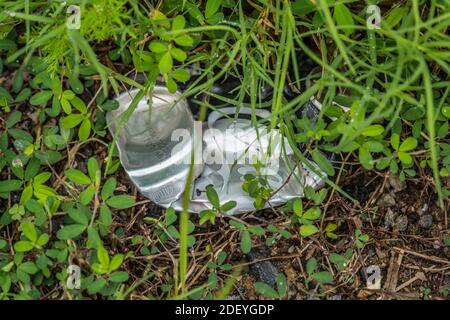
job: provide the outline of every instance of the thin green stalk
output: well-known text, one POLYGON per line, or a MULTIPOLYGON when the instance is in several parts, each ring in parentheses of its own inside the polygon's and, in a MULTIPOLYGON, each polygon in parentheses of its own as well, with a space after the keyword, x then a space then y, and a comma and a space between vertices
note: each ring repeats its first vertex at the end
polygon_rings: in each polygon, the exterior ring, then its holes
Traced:
POLYGON ((346 51, 346 49, 340 38, 332 17, 326 0, 319 0, 319 4, 325 17, 326 22, 330 32, 336 44, 346 63, 352 73, 355 73, 355 70, 350 60, 346 51))
POLYGON ((429 137, 429 145, 431 156, 431 162, 435 184, 436 190, 438 195, 439 207, 444 208, 443 196, 442 194, 441 183, 439 174, 438 163, 437 148, 435 138, 435 125, 434 110, 433 93, 430 74, 427 64, 422 60, 421 61, 423 73, 423 77, 425 92, 427 115, 427 121, 429 137))

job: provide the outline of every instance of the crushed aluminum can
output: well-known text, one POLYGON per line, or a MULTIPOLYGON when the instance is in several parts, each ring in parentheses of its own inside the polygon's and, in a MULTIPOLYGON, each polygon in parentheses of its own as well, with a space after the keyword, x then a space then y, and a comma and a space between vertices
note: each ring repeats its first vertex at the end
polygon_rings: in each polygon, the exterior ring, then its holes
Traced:
MULTIPOLYGON (((271 116, 268 110, 258 108, 255 112, 260 121, 255 125, 249 118, 253 110, 246 107, 224 107, 210 113, 206 122, 200 123, 193 120, 193 116, 186 100, 180 98, 180 93, 170 94, 166 88, 156 86, 153 91, 151 112, 148 102, 148 97, 142 99, 119 134, 116 143, 122 165, 141 193, 157 204, 177 210, 182 210, 182 197, 192 160, 194 178, 190 196, 189 211, 196 213, 213 208, 206 196, 206 187, 212 185, 219 195, 221 203, 233 200, 238 204, 226 214, 237 214, 254 210, 254 200, 242 188, 245 174, 256 174, 255 164, 256 159, 261 166, 258 174, 266 177, 269 186, 274 192, 265 207, 282 205, 291 199, 303 196, 303 190, 307 185, 316 189, 323 186, 323 180, 314 171, 320 172, 319 168, 310 161, 317 169, 312 171, 296 159, 287 139, 283 137, 278 129, 269 130, 262 122, 271 116)), ((119 108, 108 113, 107 119, 112 135, 115 136, 122 112, 126 110, 138 90, 133 90, 118 96, 119 108)), ((315 99, 308 103, 308 110, 316 113, 321 106, 315 99)))
MULTIPOLYGON (((194 120, 186 100, 180 98, 180 94, 171 94, 165 87, 154 86, 150 108, 147 97, 141 100, 118 135, 116 142, 121 163, 131 180, 137 187, 141 193, 156 203, 167 207, 182 196, 190 168, 189 164, 194 144, 192 140, 184 140, 180 143, 172 138, 174 129, 182 129, 192 134, 194 130, 194 120)), ((114 136, 122 121, 121 115, 130 105, 139 90, 135 89, 120 95, 116 99, 119 103, 118 109, 108 112, 107 117, 108 126, 113 136, 114 136)), ((194 165, 194 178, 202 172, 202 165, 194 165)))

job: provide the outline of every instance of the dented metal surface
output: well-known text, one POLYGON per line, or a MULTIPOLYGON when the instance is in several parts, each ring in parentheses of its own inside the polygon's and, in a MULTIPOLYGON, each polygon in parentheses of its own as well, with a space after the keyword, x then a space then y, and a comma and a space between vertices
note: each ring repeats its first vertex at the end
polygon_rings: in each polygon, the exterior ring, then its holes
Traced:
MULTIPOLYGON (((254 164, 257 158, 261 165, 260 174, 265 176, 270 187, 273 191, 272 197, 265 207, 282 205, 292 198, 301 197, 306 186, 311 186, 316 189, 324 184, 319 176, 297 160, 286 138, 282 136, 278 129, 268 130, 264 120, 270 117, 270 111, 263 109, 256 109, 257 124, 250 121, 251 109, 244 107, 226 107, 210 113, 204 123, 195 122, 187 101, 179 93, 171 94, 163 87, 154 87, 151 108, 149 108, 148 98, 142 99, 119 134, 116 141, 122 165, 134 183, 142 194, 161 206, 182 210, 182 196, 192 161, 194 178, 190 196, 189 211, 197 213, 211 207, 205 192, 207 186, 212 184, 218 193, 222 204, 233 199, 238 205, 227 214, 233 214, 246 212, 254 210, 254 200, 242 188, 245 173, 256 173, 254 164)), ((120 122, 122 112, 126 110, 138 90, 133 90, 118 97, 119 108, 108 113, 107 120, 111 131, 114 136, 120 122)), ((306 105, 307 111, 317 115, 320 105, 316 100, 306 105)))

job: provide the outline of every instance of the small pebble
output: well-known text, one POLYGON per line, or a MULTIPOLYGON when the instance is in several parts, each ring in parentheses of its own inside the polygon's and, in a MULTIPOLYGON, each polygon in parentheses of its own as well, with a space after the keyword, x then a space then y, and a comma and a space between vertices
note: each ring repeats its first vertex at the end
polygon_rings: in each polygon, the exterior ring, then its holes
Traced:
POLYGON ((408 215, 408 219, 410 223, 416 223, 419 219, 419 215, 416 213, 414 212, 408 215))
MULTIPOLYGON (((259 261, 255 263, 250 265, 250 273, 255 277, 256 281, 261 281, 273 287, 276 283, 276 279, 278 274, 278 270, 275 267, 271 262, 266 260, 267 261, 259 261)), ((250 262, 261 259, 266 257, 265 252, 260 252, 253 248, 247 256, 247 257, 250 262)))
POLYGON ((393 206, 397 203, 396 202, 394 198, 391 194, 387 193, 386 193, 379 199, 377 203, 378 205, 379 206, 383 208, 384 207, 388 207, 393 206))
POLYGON ((428 204, 425 203, 422 208, 418 211, 419 215, 422 215, 427 212, 428 208, 428 204))
POLYGON ((419 220, 419 226, 425 229, 429 229, 432 225, 433 223, 433 219, 431 215, 429 214, 424 214, 426 215, 422 215, 419 220))
POLYGON ((405 181, 401 181, 399 177, 395 175, 390 175, 388 179, 389 183, 394 190, 394 192, 398 192, 403 190, 406 188, 406 184, 405 181))
POLYGON ((405 231, 407 229, 408 223, 408 219, 406 215, 400 215, 402 216, 398 216, 395 223, 395 227, 400 231, 405 231))
POLYGON ((440 241, 439 240, 435 240, 433 244, 433 248, 436 249, 440 249, 441 247, 440 241))
POLYGON ((388 208, 388 209, 384 217, 384 225, 386 228, 390 228, 394 226, 395 225, 395 221, 396 215, 392 210, 388 208))

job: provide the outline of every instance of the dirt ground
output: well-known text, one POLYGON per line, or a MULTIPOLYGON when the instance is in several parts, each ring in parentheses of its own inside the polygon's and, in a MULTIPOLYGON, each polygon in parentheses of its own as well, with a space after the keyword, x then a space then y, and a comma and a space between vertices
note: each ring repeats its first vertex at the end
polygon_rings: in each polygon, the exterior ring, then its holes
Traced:
MULTIPOLYGON (((360 203, 354 204, 336 191, 324 204, 325 216, 322 223, 334 222, 339 225, 337 231, 338 239, 333 241, 322 235, 306 239, 294 234, 291 239, 277 238, 274 245, 268 248, 261 239, 254 239, 253 257, 244 256, 239 249, 239 233, 226 222, 227 218, 220 218, 214 226, 196 228, 194 232, 197 242, 191 251, 188 284, 193 287, 207 280, 206 263, 213 258, 213 253, 222 250, 228 254, 227 261, 235 267, 242 266, 242 272, 235 283, 229 299, 258 299, 265 298, 257 293, 253 286, 255 282, 271 276, 263 273, 283 272, 288 280, 289 287, 286 299, 447 299, 450 282, 450 249, 448 245, 449 234, 447 213, 437 207, 431 178, 424 175, 420 178, 411 178, 404 182, 387 174, 376 172, 368 172, 357 166, 347 165, 344 177, 338 184, 360 203), (318 261, 318 269, 330 271, 334 277, 333 283, 322 286, 313 282, 306 283, 307 275, 305 269, 306 262, 313 257, 318 261), (353 249, 354 253, 340 272, 329 260, 330 252, 343 253, 348 249, 353 249), (368 266, 379 267, 381 278, 379 289, 367 289, 368 266), (370 239, 362 249, 355 248, 354 239, 355 228, 369 235, 370 239)), ((137 279, 145 266, 145 261, 151 261, 157 275, 155 279, 144 284, 132 298, 151 293, 155 297, 161 294, 161 285, 174 274, 174 263, 177 257, 177 242, 172 242, 171 246, 165 246, 160 253, 144 258, 137 258, 128 265, 130 273, 137 279)), ((133 211, 120 217, 119 223, 129 236, 122 235, 123 240, 130 239, 134 230, 151 236, 152 226, 142 222, 145 216, 159 217, 163 210, 146 200, 141 198, 140 206, 136 206, 133 211)), ((289 226, 291 215, 277 208, 245 214, 236 218, 247 223, 261 225, 289 226)), ((121 173, 124 192, 131 184, 125 174, 121 173)), ((228 274, 219 272, 219 279, 225 281, 228 274)), ((127 244, 119 240, 116 245, 120 247, 127 244)), ((193 223, 197 222, 197 217, 191 216, 193 223)), ((139 196, 132 187, 131 192, 139 196)))
MULTIPOLYGON (((253 237, 252 257, 243 255, 239 247, 240 233, 228 223, 229 218, 218 218, 214 226, 197 226, 193 233, 197 240, 190 252, 188 271, 188 284, 190 289, 206 283, 208 275, 207 263, 221 250, 227 253, 226 262, 243 269, 230 293, 230 299, 248 299, 265 298, 255 291, 254 282, 267 280, 272 281, 277 272, 283 272, 287 277, 289 286, 286 299, 447 299, 450 286, 450 259, 448 213, 437 207, 431 172, 419 172, 417 176, 402 182, 397 178, 381 172, 366 171, 356 164, 349 162, 343 166, 342 178, 336 181, 340 187, 359 202, 354 204, 338 192, 328 188, 329 195, 321 208, 325 215, 322 222, 323 227, 330 222, 337 224, 338 240, 330 240, 322 234, 307 238, 301 238, 296 229, 291 227, 291 213, 275 208, 257 212, 252 212, 233 218, 249 224, 265 227, 272 224, 279 228, 286 228, 294 236, 288 239, 278 236, 271 247, 266 246, 263 238, 253 237), (332 272, 333 284, 320 285, 312 281, 307 283, 306 262, 313 257, 318 261, 318 270, 332 272), (329 255, 333 253, 344 254, 349 248, 355 252, 340 271, 330 262, 329 255), (366 272, 369 266, 379 267, 381 278, 380 289, 368 289, 366 279, 371 276, 366 272), (370 237, 362 249, 355 248, 355 232, 357 228, 370 237)), ((155 275, 141 284, 130 295, 131 299, 154 297, 161 298, 167 296, 166 288, 173 282, 178 266, 178 241, 170 240, 164 244, 159 241, 154 223, 149 222, 148 218, 161 219, 164 210, 140 195, 123 170, 119 169, 115 175, 118 182, 118 191, 137 196, 137 204, 131 209, 117 212, 110 233, 103 241, 116 253, 135 252, 126 259, 125 266, 130 275, 129 283, 137 283, 149 270, 155 275), (156 246, 160 252, 149 252, 142 249, 156 246), (142 236, 144 241, 134 241, 137 235, 142 236)), ((106 158, 107 150, 104 144, 91 140, 87 144, 71 144, 67 159, 56 164, 53 169, 60 175, 68 166, 87 172, 86 162, 89 157, 106 158)), ((223 286, 231 272, 218 271, 219 286, 223 286)), ((28 114, 28 120, 21 122, 24 128, 30 125, 34 115, 28 114)), ((54 232, 60 228, 55 218, 53 228, 54 232)), ((197 224, 197 215, 191 215, 192 223, 197 224)), ((450 178, 445 182, 450 186, 450 178)), ((55 181, 53 188, 60 183, 55 181)))

